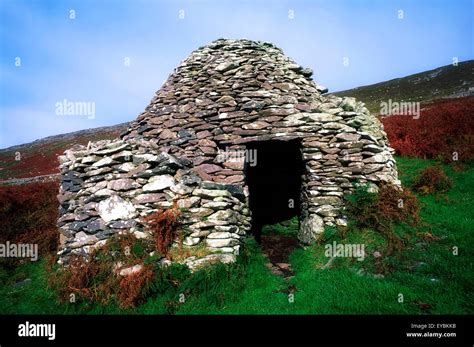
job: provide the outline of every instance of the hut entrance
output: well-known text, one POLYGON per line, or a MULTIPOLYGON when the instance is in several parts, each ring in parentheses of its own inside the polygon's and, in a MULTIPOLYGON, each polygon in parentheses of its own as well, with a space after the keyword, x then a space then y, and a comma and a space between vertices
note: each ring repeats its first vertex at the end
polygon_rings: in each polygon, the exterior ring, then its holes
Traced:
POLYGON ((252 214, 252 232, 258 242, 262 241, 262 227, 290 220, 294 217, 298 218, 300 211, 301 176, 303 171, 303 164, 301 150, 301 143, 298 139, 290 141, 276 141, 254 142, 247 145, 247 151, 254 151, 252 157, 257 160, 246 162, 245 172, 247 184, 249 188, 249 201, 252 214))

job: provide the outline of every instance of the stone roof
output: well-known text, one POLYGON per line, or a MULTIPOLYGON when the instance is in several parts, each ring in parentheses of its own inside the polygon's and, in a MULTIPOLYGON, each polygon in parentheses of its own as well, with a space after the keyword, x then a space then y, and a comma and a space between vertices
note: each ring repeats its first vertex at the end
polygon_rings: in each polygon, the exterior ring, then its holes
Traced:
POLYGON ((182 128, 212 131, 217 135, 223 135, 216 139, 228 140, 243 136, 266 133, 266 124, 274 123, 278 126, 283 117, 294 113, 313 110, 320 106, 323 99, 321 93, 328 92, 326 88, 312 81, 312 70, 302 67, 283 54, 282 50, 270 43, 247 40, 228 40, 220 39, 191 53, 189 57, 178 66, 155 96, 150 104, 131 126, 124 139, 139 136, 160 139, 159 143, 182 144, 187 134, 179 132, 182 128), (239 126, 231 121, 231 118, 250 125, 236 129, 218 129, 218 127, 239 126), (218 134, 222 132, 229 135, 218 134))

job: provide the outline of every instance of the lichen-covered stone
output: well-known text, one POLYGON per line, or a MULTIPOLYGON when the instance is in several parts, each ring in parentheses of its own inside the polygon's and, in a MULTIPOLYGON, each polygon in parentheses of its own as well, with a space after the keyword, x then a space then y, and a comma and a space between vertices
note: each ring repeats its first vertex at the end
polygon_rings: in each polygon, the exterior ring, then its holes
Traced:
POLYGON ((98 210, 99 214, 104 221, 108 222, 113 220, 122 219, 129 219, 135 215, 135 208, 133 204, 127 201, 116 195, 114 195, 107 199, 100 202, 98 206, 98 210))
POLYGON ((298 234, 298 238, 302 243, 306 244, 310 244, 315 241, 317 241, 322 235, 324 231, 324 222, 322 218, 316 214, 312 214, 302 221, 298 234))
POLYGON ((152 192, 161 191, 174 185, 175 185, 175 181, 173 177, 170 175, 162 175, 158 176, 154 176, 149 179, 147 184, 143 186, 143 191, 146 192, 152 192))

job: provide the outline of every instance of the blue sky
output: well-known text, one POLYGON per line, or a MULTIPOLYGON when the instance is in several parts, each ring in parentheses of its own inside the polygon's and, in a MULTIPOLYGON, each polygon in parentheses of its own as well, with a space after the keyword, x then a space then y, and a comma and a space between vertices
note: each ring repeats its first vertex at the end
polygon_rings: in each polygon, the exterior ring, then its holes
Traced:
POLYGON ((473 1, 431 0, 404 1, 386 0, 279 1, 209 0, 162 0, 42 1, 0 0, 0 148, 31 141, 46 136, 133 120, 146 106, 172 70, 193 50, 220 37, 272 41, 298 63, 314 70, 314 79, 334 91, 370 84, 450 64, 455 56, 461 61, 473 59, 473 1), (76 102, 95 102, 95 117, 57 115, 55 104, 64 100, 76 102), (21 66, 15 66, 16 57, 21 58, 21 66), (70 19, 70 10, 75 10, 75 19, 70 19), (127 56, 130 60, 130 67, 123 64, 127 56), (349 65, 344 67, 343 58, 349 58, 349 65), (398 19, 399 10, 403 11, 404 19, 398 19), (294 14, 294 19, 289 18, 290 9, 294 14))

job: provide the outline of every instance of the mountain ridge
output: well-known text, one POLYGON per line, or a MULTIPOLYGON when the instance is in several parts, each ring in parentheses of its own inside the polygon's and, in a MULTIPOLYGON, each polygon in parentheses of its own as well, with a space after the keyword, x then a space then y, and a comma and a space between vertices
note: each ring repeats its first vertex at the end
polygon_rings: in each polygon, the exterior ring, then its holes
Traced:
POLYGON ((474 60, 466 60, 468 61, 459 62, 457 66, 448 65, 398 78, 391 79, 389 80, 332 93, 338 96, 351 96, 365 103, 367 108, 373 113, 380 114, 380 102, 386 102, 390 99, 401 102, 406 101, 414 102, 418 101, 424 103, 439 99, 448 98, 456 98, 474 95, 474 60))

